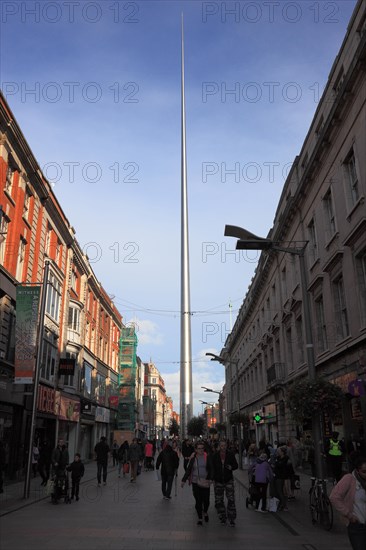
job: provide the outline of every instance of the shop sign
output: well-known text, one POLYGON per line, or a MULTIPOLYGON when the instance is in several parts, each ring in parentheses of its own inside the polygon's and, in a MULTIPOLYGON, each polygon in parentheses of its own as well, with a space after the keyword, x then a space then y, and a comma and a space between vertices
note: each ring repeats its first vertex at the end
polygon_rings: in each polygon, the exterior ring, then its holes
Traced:
POLYGON ((109 398, 110 406, 117 408, 118 408, 119 398, 118 396, 110 396, 109 398))
POLYGON ((38 390, 38 394, 37 411, 47 413, 54 415, 56 413, 55 409, 56 401, 55 396, 56 398, 56 393, 54 389, 46 386, 40 385, 38 390))
POLYGON ((80 417, 80 402, 77 400, 61 395, 60 394, 60 399, 59 418, 63 420, 74 422, 78 422, 80 417))
POLYGON ((356 397, 363 396, 366 394, 364 381, 360 379, 353 379, 348 385, 348 391, 352 396, 356 397))
POLYGON ((110 419, 110 410, 102 407, 98 407, 97 405, 96 410, 95 421, 98 422, 109 423, 110 419))
POLYGON ((16 289, 16 309, 17 313, 16 317, 15 336, 15 356, 14 367, 15 373, 14 384, 33 384, 36 360, 37 329, 40 294, 41 287, 32 287, 19 285, 16 289))
POLYGON ((74 376, 75 366, 75 358, 60 358, 59 363, 59 376, 63 375, 67 376, 68 375, 74 376))

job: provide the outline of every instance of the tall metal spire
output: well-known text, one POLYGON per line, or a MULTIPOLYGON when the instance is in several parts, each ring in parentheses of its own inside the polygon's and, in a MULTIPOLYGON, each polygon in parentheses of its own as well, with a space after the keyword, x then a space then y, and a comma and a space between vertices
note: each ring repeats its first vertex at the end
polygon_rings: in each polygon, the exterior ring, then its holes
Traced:
POLYGON ((184 72, 184 37, 183 14, 182 12, 181 29, 181 342, 180 365, 180 415, 181 437, 187 436, 187 425, 192 416, 193 411, 192 394, 192 372, 191 349, 190 288, 189 265, 189 243, 188 220, 187 176, 186 141, 185 87, 184 72))

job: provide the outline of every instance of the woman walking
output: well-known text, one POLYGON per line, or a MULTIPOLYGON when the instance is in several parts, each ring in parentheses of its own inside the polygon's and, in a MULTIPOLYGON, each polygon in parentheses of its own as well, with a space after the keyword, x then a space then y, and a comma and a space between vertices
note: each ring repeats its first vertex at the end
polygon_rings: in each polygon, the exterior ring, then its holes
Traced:
POLYGON ((335 509, 342 515, 344 521, 347 526, 349 540, 353 550, 364 550, 366 547, 366 457, 359 457, 355 462, 355 468, 351 473, 344 475, 334 488, 330 496, 330 500, 335 509))
POLYGON ((187 479, 192 486, 192 490, 195 501, 195 507, 198 517, 197 525, 202 527, 203 521, 208 522, 209 520, 208 512, 210 500, 210 481, 208 480, 207 455, 204 450, 204 444, 200 440, 195 447, 195 451, 191 456, 187 466, 187 469, 181 481, 181 487, 183 488, 187 479))

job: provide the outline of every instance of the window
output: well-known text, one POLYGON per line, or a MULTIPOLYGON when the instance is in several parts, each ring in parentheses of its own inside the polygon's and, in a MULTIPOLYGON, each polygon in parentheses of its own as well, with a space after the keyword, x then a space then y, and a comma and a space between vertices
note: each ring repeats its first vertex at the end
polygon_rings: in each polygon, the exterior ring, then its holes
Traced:
POLYGON ((311 263, 314 263, 318 257, 318 250, 317 237, 314 219, 312 219, 308 225, 309 245, 308 249, 309 253, 309 258, 311 263))
POLYGON ((27 186, 24 199, 23 212, 23 217, 27 220, 29 221, 29 213, 31 198, 32 196, 30 191, 28 187, 27 186))
POLYGON ((60 307, 61 289, 61 285, 54 275, 51 273, 47 287, 46 312, 54 319, 58 322, 59 318, 60 307))
POLYGON ((53 384, 55 380, 55 368, 57 359, 57 355, 56 336, 51 334, 44 342, 43 353, 40 375, 43 379, 53 384))
POLYGON ((58 265, 60 264, 61 256, 61 243, 58 238, 56 242, 55 256, 55 260, 58 265))
MULTIPOLYGON (((71 284, 71 288, 76 291, 77 287, 77 275, 75 270, 73 269, 72 268, 71 274, 71 278, 70 282, 71 284)), ((89 298, 90 300, 90 296, 89 294, 89 298)))
POLYGON ((292 335, 292 331, 291 326, 286 329, 286 336, 287 354, 288 368, 288 372, 292 372, 294 367, 293 362, 293 356, 292 335))
POLYGON ((332 195, 330 188, 323 198, 323 204, 325 217, 324 221, 325 225, 326 241, 330 241, 334 235, 336 231, 336 227, 332 195))
POLYGON ((12 193, 13 184, 14 178, 14 171, 15 173, 14 167, 10 164, 8 164, 6 173, 5 190, 10 196, 12 193))
POLYGON ((157 382, 156 383, 156 378, 152 378, 152 384, 156 384, 157 382))
POLYGON ((23 280, 23 276, 25 257, 26 242, 24 238, 21 237, 19 244, 17 263, 16 274, 16 278, 17 280, 22 282, 23 280))
POLYGON ((67 352, 66 354, 66 358, 71 359, 75 359, 75 368, 74 375, 63 375, 63 382, 64 386, 66 386, 71 387, 76 389, 77 379, 78 381, 77 360, 77 355, 78 354, 70 352, 72 353, 67 352))
POLYGON ((344 170, 345 174, 346 186, 346 192, 349 208, 353 207, 360 198, 359 186, 359 182, 356 165, 356 161, 353 148, 352 148, 345 161, 343 165, 344 170))
POLYGON ((70 306, 69 308, 68 323, 68 327, 76 332, 80 334, 80 311, 78 308, 70 306))
POLYGON ((302 323, 302 319, 301 317, 297 317, 295 321, 296 337, 296 345, 298 357, 298 360, 300 364, 304 363, 304 351, 303 338, 302 323))
POLYGON ((320 353, 326 350, 328 346, 327 337, 327 330, 325 320, 324 311, 323 296, 321 295, 316 298, 315 302, 316 324, 317 336, 317 340, 318 350, 320 353))
POLYGON ((4 265, 5 254, 6 242, 7 238, 9 221, 4 214, 0 208, 0 263, 4 265))
POLYGON ((92 390, 92 373, 93 367, 90 365, 85 361, 84 362, 81 374, 81 392, 84 397, 91 398, 92 390))
POLYGON ((287 278, 286 267, 284 267, 281 272, 281 282, 282 298, 283 302, 285 302, 287 298, 287 278))
POLYGON ((361 322, 364 327, 366 324, 366 251, 365 251, 356 258, 356 266, 357 276, 359 291, 359 298, 361 318, 361 322))
POLYGON ((348 336, 349 332, 348 318, 345 298, 343 278, 341 274, 339 277, 332 282, 333 292, 334 308, 336 321, 337 335, 338 339, 343 339, 348 336))

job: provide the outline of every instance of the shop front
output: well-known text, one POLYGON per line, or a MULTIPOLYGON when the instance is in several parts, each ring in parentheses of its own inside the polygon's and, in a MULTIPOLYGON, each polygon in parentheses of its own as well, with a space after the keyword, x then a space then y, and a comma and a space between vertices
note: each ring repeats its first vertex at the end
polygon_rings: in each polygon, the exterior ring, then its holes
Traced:
POLYGON ((69 453, 70 461, 72 460, 76 452, 78 452, 78 437, 80 414, 80 400, 69 395, 63 394, 60 392, 56 392, 56 400, 59 406, 58 413, 58 434, 57 439, 63 439, 67 444, 69 453))

